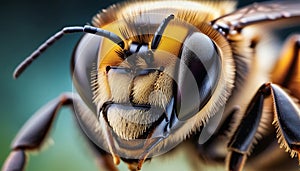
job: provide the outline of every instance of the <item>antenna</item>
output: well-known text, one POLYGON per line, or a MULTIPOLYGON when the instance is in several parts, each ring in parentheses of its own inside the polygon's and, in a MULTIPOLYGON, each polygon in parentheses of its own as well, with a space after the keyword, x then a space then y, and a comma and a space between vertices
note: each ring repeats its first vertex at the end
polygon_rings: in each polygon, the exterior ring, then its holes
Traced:
POLYGON ((161 39, 163 33, 166 27, 171 20, 174 19, 174 15, 172 14, 170 15, 169 16, 165 18, 156 31, 153 37, 151 44, 151 49, 156 49, 158 46, 161 39))
POLYGON ((125 45, 124 41, 117 35, 111 32, 110 32, 96 27, 85 25, 87 26, 81 27, 83 26, 75 26, 65 27, 61 30, 52 36, 42 44, 28 57, 21 63, 18 65, 13 74, 13 78, 18 78, 23 71, 37 58, 49 47, 62 37, 62 36, 66 34, 82 32, 83 33, 88 33, 98 35, 107 38, 115 43, 123 49, 124 49, 125 45))

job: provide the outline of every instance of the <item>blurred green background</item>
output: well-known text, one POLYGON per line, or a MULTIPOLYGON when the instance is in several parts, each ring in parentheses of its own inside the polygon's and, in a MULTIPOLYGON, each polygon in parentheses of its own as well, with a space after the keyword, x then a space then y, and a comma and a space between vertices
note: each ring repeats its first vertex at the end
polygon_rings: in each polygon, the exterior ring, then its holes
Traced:
MULTIPOLYGON (((20 128, 33 113, 40 107, 63 92, 68 91, 72 91, 72 84, 70 74, 70 58, 73 48, 80 36, 80 34, 66 36, 60 41, 52 47, 36 61, 19 79, 15 80, 12 77, 12 73, 17 64, 21 61, 50 36, 63 27, 71 25, 83 25, 91 21, 91 18, 101 9, 117 1, 105 1, 89 0, 85 1, 71 0, 53 0, 49 1, 31 0, 13 0, 7 1, 1 0, 0 5, 0 13, 1 21, 0 32, 1 36, 0 57, 0 98, 0 161, 1 167, 10 150, 10 143, 20 128)), ((67 108, 61 111, 51 135, 55 143, 38 154, 30 155, 30 160, 27 170, 34 171, 51 171, 55 170, 60 171, 64 171, 97 170, 94 161, 74 123, 70 110, 67 108)))
MULTIPOLYGON (((64 26, 83 25, 91 21, 91 18, 101 9, 118 1, 82 0, 51 0, 46 1, 36 0, 12 0, 8 1, 0 0, 0 17, 1 21, 0 32, 1 36, 0 57, 0 139, 0 163, 1 165, 9 153, 10 149, 10 143, 20 128, 33 113, 41 106, 57 96, 62 92, 68 91, 72 91, 72 84, 70 74, 70 58, 73 48, 80 36, 80 34, 66 36, 42 55, 40 59, 34 62, 19 79, 15 80, 12 77, 13 70, 20 62, 44 41, 64 26)), ((31 171, 43 170, 44 171, 66 171, 97 170, 94 161, 74 123, 71 113, 68 109, 63 109, 60 114, 51 135, 54 140, 54 144, 37 155, 30 155, 30 162, 27 169, 31 171)), ((178 164, 175 170, 184 170, 185 165, 178 164)), ((242 5, 250 2, 243 1, 242 5)), ((122 168, 126 168, 123 164, 122 168)))

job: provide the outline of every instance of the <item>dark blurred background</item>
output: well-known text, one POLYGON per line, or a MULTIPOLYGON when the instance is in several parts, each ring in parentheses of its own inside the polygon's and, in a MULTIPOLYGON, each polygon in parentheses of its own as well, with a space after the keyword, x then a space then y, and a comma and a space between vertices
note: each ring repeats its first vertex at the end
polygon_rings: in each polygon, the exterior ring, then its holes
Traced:
MULTIPOLYGON (((35 61, 32 66, 28 68, 20 78, 16 80, 12 79, 12 74, 15 67, 28 55, 44 41, 64 26, 83 25, 91 21, 91 18, 100 10, 118 1, 114 0, 103 1, 97 0, 51 0, 46 1, 36 0, 10 0, 8 1, 0 0, 0 17, 1 21, 0 32, 1 36, 0 57, 0 154, 0 166, 10 152, 10 143, 20 128, 33 113, 40 107, 63 92, 68 91, 72 91, 72 84, 70 74, 70 58, 73 48, 81 34, 68 35, 54 45, 42 55, 40 59, 35 61)), ((71 113, 68 109, 63 109, 60 113, 51 136, 55 143, 37 155, 30 155, 30 162, 27 168, 31 171, 41 170, 46 171, 61 170, 65 171, 96 170, 94 161, 74 123, 71 113)), ((255 1, 244 1, 240 6, 255 1)))

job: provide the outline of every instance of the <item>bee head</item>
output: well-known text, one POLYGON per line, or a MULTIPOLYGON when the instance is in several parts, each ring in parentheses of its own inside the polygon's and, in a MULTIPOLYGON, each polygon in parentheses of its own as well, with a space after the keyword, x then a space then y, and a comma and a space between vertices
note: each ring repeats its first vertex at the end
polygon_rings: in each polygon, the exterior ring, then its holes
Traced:
POLYGON ((122 38, 124 46, 105 38, 93 35, 86 34, 79 43, 73 54, 73 66, 74 82, 78 92, 90 108, 96 114, 100 124, 105 124, 103 132, 114 140, 109 142, 96 142, 112 153, 122 154, 126 157, 135 158, 148 151, 152 155, 160 154, 169 150, 179 143, 193 130, 197 129, 225 103, 226 93, 222 92, 227 85, 219 85, 222 79, 222 51, 210 37, 197 28, 174 18, 173 14, 156 24, 147 25, 148 20, 130 21, 120 21, 107 25, 103 29, 113 32, 122 38), (127 25, 125 29, 120 24, 127 25))

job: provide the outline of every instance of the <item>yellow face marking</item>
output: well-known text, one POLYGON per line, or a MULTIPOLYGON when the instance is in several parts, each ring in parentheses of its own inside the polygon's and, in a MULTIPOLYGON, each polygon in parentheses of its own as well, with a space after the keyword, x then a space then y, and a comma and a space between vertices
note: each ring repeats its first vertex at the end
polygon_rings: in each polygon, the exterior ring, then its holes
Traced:
POLYGON ((179 56, 180 50, 182 46, 182 44, 187 36, 190 28, 184 27, 184 25, 177 23, 170 24, 172 23, 170 23, 163 33, 163 36, 159 45, 158 48, 161 51, 165 51, 170 53, 176 56, 177 57, 179 56))

